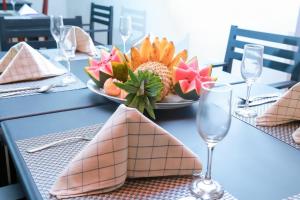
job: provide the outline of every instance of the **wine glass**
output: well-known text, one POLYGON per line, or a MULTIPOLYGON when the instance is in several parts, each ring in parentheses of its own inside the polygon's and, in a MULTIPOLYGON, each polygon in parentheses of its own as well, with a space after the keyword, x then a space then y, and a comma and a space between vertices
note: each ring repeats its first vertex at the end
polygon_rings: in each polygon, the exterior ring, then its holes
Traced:
POLYGON ((259 78, 262 72, 264 47, 262 45, 252 44, 246 44, 244 47, 244 52, 242 61, 241 66, 241 74, 247 85, 247 92, 246 103, 244 108, 237 109, 235 112, 239 115, 243 117, 253 117, 257 116, 257 112, 249 107, 249 100, 251 88, 252 84, 259 78))
POLYGON ((63 22, 63 17, 61 16, 55 16, 51 15, 50 18, 50 30, 53 37, 56 42, 57 46, 58 54, 56 58, 54 59, 56 60, 60 60, 60 45, 59 47, 60 43, 59 41, 60 39, 60 27, 64 25, 63 22))
POLYGON ((64 77, 63 83, 68 84, 74 82, 75 80, 71 73, 70 60, 70 58, 75 56, 75 52, 77 44, 76 45, 76 40, 75 29, 71 26, 61 26, 60 29, 60 47, 65 58, 66 58, 68 73, 68 74, 65 79, 64 77))
POLYGON ((205 199, 205 200, 212 199, 218 199, 222 197, 224 193, 224 190, 220 184, 212 179, 211 176, 212 156, 215 145, 224 138, 227 134, 230 127, 231 121, 231 113, 232 89, 230 85, 226 83, 210 82, 204 82, 201 86, 201 94, 199 102, 199 106, 196 119, 198 132, 201 137, 206 143, 208 148, 208 152, 207 169, 205 176, 197 179, 192 182, 191 189, 192 193, 198 198, 205 199))
POLYGON ((123 48, 125 54, 126 52, 126 42, 129 38, 131 36, 132 30, 132 20, 130 16, 121 16, 120 19, 119 29, 121 36, 121 37, 123 41, 123 48))
POLYGON ((10 0, 10 2, 12 6, 14 12, 16 12, 16 8, 15 7, 16 1, 14 0, 10 0))

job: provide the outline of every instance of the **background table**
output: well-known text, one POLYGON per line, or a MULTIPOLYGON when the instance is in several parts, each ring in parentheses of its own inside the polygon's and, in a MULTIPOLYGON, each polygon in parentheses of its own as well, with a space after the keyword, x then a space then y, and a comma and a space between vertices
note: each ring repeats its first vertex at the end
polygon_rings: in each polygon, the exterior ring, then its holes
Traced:
MULTIPOLYGON (((0 121, 2 120, 22 117, 61 111, 77 109, 100 105, 105 103, 109 103, 106 99, 89 91, 87 88, 83 89, 61 92, 51 93, 47 93, 35 95, 18 97, 8 98, 0 98, 0 121)), ((71 62, 71 71, 81 80, 85 83, 89 78, 85 73, 83 69, 87 64, 87 60, 77 60, 71 62)))
MULTIPOLYGON (((17 10, 18 10, 25 4, 29 5, 30 7, 32 3, 28 1, 22 0, 17 0, 15 5, 16 9, 17 10)), ((13 9, 11 3, 8 1, 6 1, 7 7, 8 10, 12 10, 13 9)), ((0 10, 3 10, 3 4, 1 0, 0 5, 0 10)))
MULTIPOLYGON (((213 166, 213 177, 221 183, 227 191, 237 198, 245 200, 262 199, 280 199, 300 193, 300 175, 299 171, 300 165, 300 155, 298 150, 233 117, 231 127, 227 137, 218 145, 215 151, 213 166)), ((23 139, 85 126, 106 121, 110 115, 114 112, 118 105, 114 104, 110 105, 106 104, 101 106, 90 108, 50 114, 30 117, 20 119, 8 120, 1 123, 4 131, 4 136, 12 155, 26 192, 30 199, 39 199, 40 195, 24 162, 21 157, 17 147, 15 141, 23 139)), ((170 132, 199 155, 202 162, 206 166, 206 146, 196 131, 195 116, 197 104, 190 107, 169 111, 161 110, 157 112, 157 123, 170 132)), ((273 92, 277 90, 266 86, 258 85, 252 89, 256 94, 264 92, 273 92)), ((242 95, 241 92, 244 85, 234 86, 235 95, 242 95)))
MULTIPOLYGON (((100 104, 111 103, 104 98, 91 92, 87 88, 85 89, 53 93, 47 93, 36 95, 20 97, 10 98, 5 99, 0 97, 0 121, 8 119, 12 119, 22 117, 63 111, 84 108, 88 107, 102 105, 100 104)), ((89 78, 86 74, 83 69, 88 63, 87 58, 82 60, 73 60, 71 63, 71 70, 78 78, 84 82, 88 82, 89 78)), ((213 75, 217 77, 219 81, 227 82, 232 83, 241 82, 241 77, 236 77, 232 75, 222 71, 214 71, 213 75)), ((5 52, 0 52, 0 58, 4 56, 5 52)))

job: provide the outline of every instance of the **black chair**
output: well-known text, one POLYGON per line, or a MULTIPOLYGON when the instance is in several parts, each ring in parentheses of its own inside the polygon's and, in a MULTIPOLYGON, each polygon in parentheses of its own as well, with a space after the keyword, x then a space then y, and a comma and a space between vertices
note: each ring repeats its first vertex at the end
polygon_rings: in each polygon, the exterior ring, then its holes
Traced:
MULTIPOLYGON (((34 48, 38 49, 43 48, 55 48, 56 44, 51 34, 50 29, 50 17, 44 18, 20 19, 8 18, 0 17, 0 28, 1 50, 6 51, 10 49, 14 45, 20 41, 25 41, 34 48)), ((82 27, 82 20, 81 16, 78 16, 74 18, 68 18, 64 19, 64 25, 70 25, 82 27)))
POLYGON ((103 44, 100 42, 95 41, 95 33, 103 32, 107 32, 107 40, 106 44, 108 45, 112 45, 113 31, 113 6, 106 6, 98 5, 94 3, 91 3, 90 23, 88 24, 84 24, 84 26, 89 26, 89 30, 85 31, 89 32, 92 39, 95 43, 96 44, 103 44))
POLYGON ((218 64, 213 65, 213 67, 223 67, 223 71, 231 73, 233 65, 233 61, 236 60, 241 61, 244 54, 237 50, 243 49, 245 44, 251 43, 255 43, 264 45, 264 53, 263 66, 272 69, 287 73, 291 75, 291 79, 288 81, 277 82, 269 85, 281 89, 290 87, 300 81, 300 38, 298 37, 281 35, 250 30, 242 29, 237 26, 231 26, 230 34, 229 37, 225 56, 224 63, 218 64), (251 40, 255 40, 255 42, 249 42, 249 38, 251 40))

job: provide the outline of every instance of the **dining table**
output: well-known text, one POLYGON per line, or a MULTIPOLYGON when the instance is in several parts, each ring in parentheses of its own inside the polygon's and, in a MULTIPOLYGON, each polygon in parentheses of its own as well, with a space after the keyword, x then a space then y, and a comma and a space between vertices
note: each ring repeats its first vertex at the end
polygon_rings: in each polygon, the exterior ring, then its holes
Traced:
MULTIPOLYGON (((81 89, 58 92, 51 92, 40 94, 24 96, 20 96, 9 98, 0 98, 0 122, 5 120, 23 118, 38 115, 42 115, 50 113, 64 112, 66 111, 87 108, 111 103, 107 99, 92 92, 87 88, 85 87, 81 89)), ((7 159, 0 159, 0 164, 1 168, 0 173, 1 180, 0 181, 0 186, 9 183, 14 182, 16 178, 12 164, 8 165, 10 163, 6 146, 1 142, 2 138, 0 137, 0 156, 7 159)), ((85 84, 89 79, 88 75, 84 71, 84 67, 88 66, 88 60, 89 56, 77 53, 75 58, 71 59, 71 72, 85 84)), ((219 70, 214 73, 221 81, 232 83, 240 82, 241 78, 219 70)), ((53 60, 57 55, 57 49, 44 49, 39 52, 48 59, 53 60)), ((0 59, 7 53, 1 50, 0 55, 0 59)), ((0 136, 3 134, 0 128, 0 136)), ((59 62, 64 65, 64 61, 59 62)))
MULTIPOLYGON (((241 199, 245 200, 262 199, 299 199, 300 187, 300 176, 299 172, 300 164, 300 155, 298 149, 286 143, 237 117, 233 114, 230 130, 224 140, 216 146, 212 172, 213 178, 221 183, 230 197, 223 199, 241 199)), ((36 163, 31 163, 27 159, 31 156, 26 154, 20 145, 40 137, 49 137, 54 134, 64 134, 65 131, 74 130, 80 128, 84 131, 89 131, 96 124, 104 124, 118 107, 118 103, 108 102, 101 105, 96 105, 92 107, 71 110, 60 112, 54 112, 26 117, 3 120, 1 124, 3 132, 3 139, 8 148, 13 160, 22 185, 28 199, 43 199, 47 196, 47 189, 41 189, 44 181, 51 175, 50 166, 55 160, 50 159, 50 164, 46 157, 39 158, 41 167, 47 161, 50 167, 40 168, 38 172, 34 170, 36 163)), ((169 132, 195 153, 196 153, 205 167, 206 163, 206 145, 197 133, 195 118, 197 113, 198 103, 192 104, 194 105, 183 108, 168 110, 156 110, 156 118, 155 122, 169 132)), ((261 84, 255 84, 252 90, 253 95, 277 92, 281 92, 274 88, 261 84)), ((246 84, 233 85, 233 102, 240 96, 245 95, 246 84)), ((147 192, 138 187, 136 196, 131 196, 131 199, 147 199, 147 192)), ((163 190, 182 191, 172 187, 163 190)), ((182 197, 188 193, 181 193, 182 197)))
MULTIPOLYGON (((56 157, 49 159, 47 157, 35 158, 39 163, 30 163, 30 155, 25 153, 22 145, 35 145, 29 141, 37 141, 41 138, 64 135, 65 132, 79 130, 88 132, 104 124, 120 105, 109 100, 104 97, 94 93, 86 87, 82 89, 7 98, 0 98, 0 121, 1 129, 0 134, 1 140, 7 148, 15 167, 20 182, 28 199, 50 199, 48 188, 41 187, 54 180, 49 178, 55 169, 54 162, 56 157), (54 166, 52 170, 50 166, 54 166)), ((238 96, 245 96, 246 86, 242 81, 241 77, 229 74, 219 69, 214 69, 212 75, 218 77, 218 81, 231 83, 233 90, 233 110, 231 126, 228 134, 223 141, 217 145, 213 162, 213 178, 219 181, 224 187, 226 191, 226 199, 298 199, 300 191, 300 159, 299 148, 290 144, 275 136, 266 132, 249 121, 238 117, 234 113, 238 96)), ((206 145, 202 140, 197 132, 195 119, 198 107, 198 102, 183 108, 160 110, 155 111, 157 117, 154 121, 178 139, 185 145, 198 155, 202 163, 206 167, 206 145)), ((71 72, 85 84, 90 78, 83 71, 88 62, 88 56, 82 56, 71 61, 71 72)), ((263 84, 255 84, 252 89, 252 95, 257 95, 269 93, 278 93, 282 91, 263 84)), ((171 186, 164 189, 167 194, 170 190, 177 195, 175 199, 189 196, 188 189, 183 192, 179 188, 175 189, 171 186)), ((151 198, 146 196, 147 189, 139 191, 139 186, 134 192, 134 199, 151 198)), ((53 59, 56 54, 51 50, 41 50, 42 54, 49 59, 53 59)), ((168 199, 174 198, 160 197, 157 188, 153 186, 155 198, 168 199)), ((117 195, 123 195, 128 193, 125 188, 117 195)), ((6 52, 0 52, 0 58, 4 56, 6 52)), ((114 191, 107 195, 115 195, 114 191)), ((56 158, 61 160, 61 155, 56 158)), ((51 151, 54 151, 55 147, 51 151)))

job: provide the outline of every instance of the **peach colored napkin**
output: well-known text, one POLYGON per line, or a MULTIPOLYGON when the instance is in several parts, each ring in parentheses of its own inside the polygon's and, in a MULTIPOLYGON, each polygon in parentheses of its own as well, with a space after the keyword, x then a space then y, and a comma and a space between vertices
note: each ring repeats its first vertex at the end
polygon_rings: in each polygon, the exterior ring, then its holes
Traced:
POLYGON ((47 77, 51 77, 59 75, 66 73, 66 69, 60 68, 56 66, 43 56, 36 50, 34 49, 25 42, 21 42, 12 47, 0 61, 0 72, 2 73, 0 76, 0 84, 16 82, 30 80, 35 80, 47 77))
POLYGON ((76 41, 77 45, 76 50, 87 54, 92 56, 97 54, 97 50, 89 34, 83 30, 83 29, 79 27, 73 26, 73 27, 75 30, 76 41))
POLYGON ((70 162, 65 170, 60 175, 51 189, 50 193, 58 198, 65 198, 95 194, 107 192, 114 190, 122 186, 127 178, 151 177, 166 176, 191 175, 194 170, 201 170, 202 166, 196 155, 173 136, 165 130, 151 121, 135 109, 120 105, 119 107, 102 128, 91 142, 85 146, 83 150, 70 162))
MULTIPOLYGON (((264 126, 274 126, 294 121, 299 120, 300 120, 300 83, 298 83, 295 85, 290 89, 275 103, 261 116, 259 116, 256 120, 257 125, 264 126)), ((296 143, 300 143, 300 129, 297 129, 293 134, 293 139, 294 139, 296 143)))

